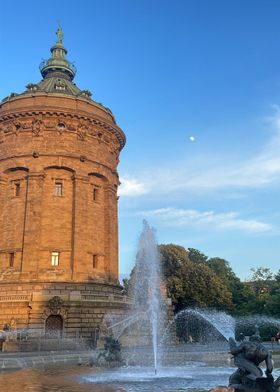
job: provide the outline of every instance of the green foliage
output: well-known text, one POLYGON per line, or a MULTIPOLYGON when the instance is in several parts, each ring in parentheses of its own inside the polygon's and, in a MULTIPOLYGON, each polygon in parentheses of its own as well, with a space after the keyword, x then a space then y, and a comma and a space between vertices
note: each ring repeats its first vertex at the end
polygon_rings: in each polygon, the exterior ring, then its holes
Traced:
POLYGON ((221 258, 215 257, 216 258, 211 258, 207 260, 207 265, 221 278, 226 282, 229 286, 239 280, 234 273, 231 268, 228 261, 225 260, 221 258))
POLYGON ((253 273, 250 279, 246 284, 247 286, 247 290, 250 291, 250 294, 247 301, 240 307, 241 311, 241 314, 261 314, 271 315, 275 317, 280 317, 280 276, 279 272, 274 276, 269 268, 261 267, 256 268, 252 268, 251 270, 253 273))
POLYGON ((276 281, 276 282, 280 284, 280 269, 275 275, 275 277, 274 277, 276 281))
POLYGON ((253 272, 252 276, 250 280, 254 282, 255 281, 262 281, 266 282, 272 280, 273 276, 273 274, 270 269, 270 268, 263 267, 260 267, 256 268, 251 268, 252 273, 253 272))
POLYGON ((123 285, 123 291, 122 289, 123 294, 128 295, 129 285, 129 280, 128 278, 124 278, 122 284, 123 282, 122 287, 123 285))
POLYGON ((228 288, 220 278, 206 265, 198 264, 192 264, 187 272, 185 285, 186 289, 186 293, 188 300, 188 305, 192 306, 216 308, 217 309, 222 309, 231 310, 233 306, 232 301, 232 296, 228 288))
MULTIPOLYGON (((181 246, 173 244, 159 245, 159 250, 161 259, 163 278, 166 285, 168 295, 171 299, 176 312, 187 307, 204 307, 227 311, 235 315, 265 314, 280 318, 280 269, 274 277, 269 268, 261 267, 252 270, 253 274, 249 282, 242 282, 235 274, 231 268, 228 261, 218 257, 210 258, 198 250, 191 248, 187 250, 181 246)), ((131 288, 135 279, 135 272, 133 268, 129 279, 123 282, 125 292, 131 295, 131 288)))
MULTIPOLYGON (((246 336, 250 336, 254 334, 256 330, 256 326, 254 321, 248 322, 248 320, 243 321, 245 322, 240 321, 236 327, 235 333, 237 338, 241 333, 246 336)), ((259 333, 263 341, 270 341, 271 339, 272 338, 276 336, 278 329, 275 325, 269 323, 265 323, 265 324, 259 326, 259 333)))
POLYGON ((269 314, 280 317, 280 282, 278 283, 277 284, 277 288, 272 291, 271 295, 268 295, 266 299, 266 304, 265 309, 266 307, 266 313, 269 314))
POLYGON ((188 255, 190 260, 194 263, 202 264, 207 262, 208 257, 198 250, 193 248, 188 248, 188 255))
POLYGON ((264 341, 270 341, 273 337, 274 339, 278 331, 278 328, 274 325, 269 324, 265 324, 265 325, 260 326, 259 331, 260 331, 260 335, 264 341))
POLYGON ((237 338, 242 334, 245 336, 250 336, 254 334, 255 332, 255 324, 253 323, 248 323, 247 321, 243 323, 241 322, 240 322, 236 325, 235 332, 236 338, 237 338))
POLYGON ((158 246, 161 255, 162 267, 168 293, 177 311, 189 306, 208 307, 219 309, 225 309, 229 310, 233 307, 231 293, 220 277, 212 271, 206 263, 207 257, 200 252, 194 249, 188 252, 183 247, 172 244, 158 246))
POLYGON ((240 280, 235 274, 230 267, 229 262, 221 258, 216 257, 208 259, 207 264, 220 278, 225 283, 232 295, 232 301, 234 306, 233 311, 236 314, 242 313, 242 309, 245 303, 249 302, 253 299, 254 295, 252 288, 240 281, 240 280))
POLYGON ((209 325, 209 323, 205 320, 203 318, 189 317, 186 319, 184 315, 180 315, 176 319, 175 323, 176 329, 176 334, 179 340, 183 342, 199 342, 203 343, 217 341, 225 339, 216 329, 209 325))

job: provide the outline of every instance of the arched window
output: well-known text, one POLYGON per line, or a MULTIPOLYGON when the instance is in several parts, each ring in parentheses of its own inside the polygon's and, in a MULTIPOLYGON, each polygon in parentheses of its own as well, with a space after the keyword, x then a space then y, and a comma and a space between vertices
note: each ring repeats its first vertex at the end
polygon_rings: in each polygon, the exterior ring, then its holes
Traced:
POLYGON ((58 338, 62 337, 63 327, 63 318, 59 315, 51 315, 46 319, 45 328, 45 334, 46 338, 58 338))

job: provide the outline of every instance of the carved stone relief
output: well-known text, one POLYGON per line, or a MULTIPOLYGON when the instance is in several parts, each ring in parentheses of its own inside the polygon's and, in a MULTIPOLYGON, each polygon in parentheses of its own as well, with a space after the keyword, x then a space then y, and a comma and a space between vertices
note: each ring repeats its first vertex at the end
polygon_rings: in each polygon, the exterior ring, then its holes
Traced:
POLYGON ((85 124, 83 123, 79 123, 79 125, 77 127, 77 138, 82 141, 86 139, 85 138, 87 134, 87 128, 85 124))
POLYGON ((39 136, 43 129, 43 124, 42 120, 34 120, 32 124, 32 132, 34 136, 39 136))
MULTIPOLYGON (((106 143, 109 147, 110 153, 115 154, 119 152, 120 138, 115 135, 116 130, 107 124, 95 119, 83 119, 76 122, 74 116, 65 116, 61 119, 61 113, 51 112, 53 113, 42 113, 35 118, 32 119, 33 113, 26 113, 24 117, 19 120, 16 118, 12 121, 3 122, 0 128, 0 133, 8 134, 12 133, 13 134, 18 135, 20 131, 31 129, 32 135, 36 137, 41 135, 44 130, 52 130, 57 131, 61 136, 65 131, 72 132, 76 132, 78 140, 84 141, 87 135, 95 138, 100 143, 106 143), (118 146, 116 150, 116 145, 118 146)), ((0 143, 3 143, 4 137, 0 136, 0 143)))

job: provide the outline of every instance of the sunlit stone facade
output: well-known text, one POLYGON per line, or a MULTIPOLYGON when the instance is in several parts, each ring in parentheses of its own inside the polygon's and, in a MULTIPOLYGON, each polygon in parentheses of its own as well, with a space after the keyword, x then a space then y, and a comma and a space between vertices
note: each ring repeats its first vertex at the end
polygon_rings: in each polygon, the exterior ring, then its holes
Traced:
POLYGON ((47 325, 49 316, 56 316, 59 332, 65 336, 74 336, 78 334, 89 338, 98 327, 104 314, 112 309, 119 310, 125 306, 125 300, 121 294, 118 279, 118 237, 117 192, 119 181, 117 170, 119 154, 125 143, 125 135, 117 125, 110 110, 92 100, 89 90, 80 90, 72 81, 75 75, 75 68, 66 58, 67 51, 62 43, 62 32, 59 28, 57 41, 51 49, 51 58, 41 64, 42 81, 37 84, 29 83, 22 94, 12 94, 3 100, 0 107, 0 329, 12 319, 16 320, 16 329, 28 328, 35 332, 48 333, 56 327, 47 325))

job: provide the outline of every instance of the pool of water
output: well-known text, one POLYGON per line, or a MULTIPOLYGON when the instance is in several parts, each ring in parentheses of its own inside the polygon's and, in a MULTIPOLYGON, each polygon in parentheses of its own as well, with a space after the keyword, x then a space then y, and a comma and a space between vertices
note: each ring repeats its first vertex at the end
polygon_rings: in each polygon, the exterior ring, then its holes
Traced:
MULTIPOLYGON (((0 391, 5 392, 111 392, 196 392, 208 390, 217 385, 227 385, 229 376, 234 370, 232 367, 210 366, 202 362, 191 363, 178 367, 166 367, 159 369, 158 374, 155 376, 153 368, 143 367, 127 367, 111 370, 102 370, 88 367, 70 366, 54 366, 54 365, 39 369, 24 369, 16 371, 4 371, 0 372, 0 391)), ((279 369, 277 369, 274 376, 279 375, 279 369)))
POLYGON ((233 372, 233 368, 219 367, 211 367, 207 366, 202 363, 192 363, 179 367, 166 367, 159 369, 156 376, 152 368, 144 367, 128 367, 111 370, 107 370, 93 369, 88 367, 68 366, 50 366, 40 369, 24 369, 16 371, 2 371, 0 374, 0 392, 7 392, 89 392, 178 392, 196 390, 207 390, 214 386, 227 384, 229 375, 233 372))
POLYGON ((94 386, 103 385, 109 385, 114 387, 113 391, 140 392, 148 391, 165 392, 186 391, 192 389, 208 389, 219 384, 227 385, 229 376, 232 372, 231 368, 208 367, 200 364, 178 367, 167 367, 159 369, 155 376, 153 368, 139 368, 135 367, 129 368, 125 368, 108 372, 104 371, 96 374, 85 375, 81 378, 86 382, 94 386))

